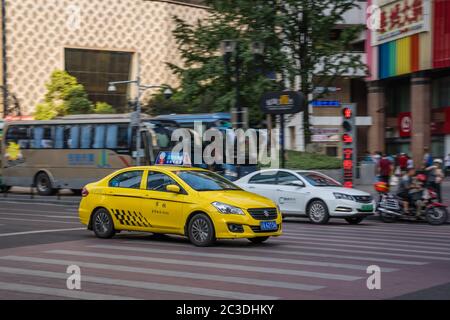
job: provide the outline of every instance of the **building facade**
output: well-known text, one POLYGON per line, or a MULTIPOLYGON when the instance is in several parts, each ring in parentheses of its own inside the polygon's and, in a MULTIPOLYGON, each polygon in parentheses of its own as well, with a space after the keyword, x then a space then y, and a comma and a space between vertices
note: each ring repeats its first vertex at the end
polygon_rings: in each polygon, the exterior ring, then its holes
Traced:
POLYGON ((369 130, 368 147, 370 151, 382 151, 392 154, 402 152, 412 155, 417 167, 421 166, 424 153, 428 150, 436 157, 442 157, 450 152, 450 0, 373 0, 369 3, 380 7, 379 24, 368 36, 366 50, 371 76, 368 80, 368 109, 374 124, 369 130))
POLYGON ((133 93, 131 88, 124 87, 114 94, 107 91, 108 81, 133 80, 137 72, 137 57, 140 56, 142 81, 147 84, 177 86, 177 79, 167 67, 166 62, 181 64, 175 40, 171 32, 174 27, 172 16, 176 15, 191 24, 207 16, 208 11, 199 0, 173 1, 137 0, 3 0, 4 13, 2 21, 4 38, 2 42, 1 85, 8 88, 9 104, 18 103, 22 115, 32 115, 37 104, 41 102, 46 91, 45 84, 54 70, 66 70, 77 78, 80 83, 84 85, 90 99, 95 102, 104 101, 118 108, 122 108, 133 93))

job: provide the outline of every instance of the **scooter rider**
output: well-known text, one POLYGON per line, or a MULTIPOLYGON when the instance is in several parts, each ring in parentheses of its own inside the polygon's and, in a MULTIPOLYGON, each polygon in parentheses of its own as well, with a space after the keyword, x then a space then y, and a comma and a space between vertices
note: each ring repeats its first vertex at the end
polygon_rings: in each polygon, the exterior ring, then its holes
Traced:
POLYGON ((413 185, 413 177, 414 177, 416 173, 415 169, 410 169, 406 172, 405 172, 400 181, 400 183, 398 189, 397 195, 403 202, 405 214, 409 214, 410 213, 410 209, 409 208, 411 200, 410 191, 412 189, 413 185))
POLYGON ((425 186, 427 179, 426 175, 422 174, 418 174, 413 180, 413 182, 411 187, 409 191, 409 195, 411 202, 415 205, 416 209, 416 217, 419 218, 422 214, 423 200, 424 196, 425 186))

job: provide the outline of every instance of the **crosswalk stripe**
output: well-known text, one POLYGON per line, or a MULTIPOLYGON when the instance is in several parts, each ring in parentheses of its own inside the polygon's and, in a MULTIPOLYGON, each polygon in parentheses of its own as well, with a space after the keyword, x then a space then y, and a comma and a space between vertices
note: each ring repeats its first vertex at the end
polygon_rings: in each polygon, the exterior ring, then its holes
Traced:
MULTIPOLYGON (((272 263, 282 263, 300 265, 340 268, 354 270, 367 270, 367 266, 362 265, 348 264, 326 262, 302 260, 287 259, 281 258, 270 258, 258 256, 247 256, 217 253, 209 253, 175 250, 167 250, 147 248, 143 248, 124 246, 99 245, 88 246, 94 248, 114 250, 118 250, 138 252, 153 253, 194 256, 203 257, 215 258, 230 259, 248 261, 260 261, 272 263)), ((397 269, 389 268, 384 268, 383 272, 390 272, 397 271, 397 269)))
POLYGON ((5 237, 22 235, 37 234, 48 233, 63 232, 78 231, 82 230, 86 230, 86 228, 72 228, 70 229, 57 229, 41 230, 27 231, 21 232, 17 232, 0 234, 0 237, 5 237))
POLYGON ((407 254, 397 253, 393 253, 377 251, 359 250, 348 248, 350 249, 337 248, 323 247, 325 248, 317 247, 317 243, 314 243, 313 246, 309 245, 286 245, 282 247, 287 248, 306 250, 313 250, 339 252, 348 252, 353 254, 358 253, 366 255, 378 255, 386 257, 388 256, 399 257, 415 258, 420 259, 429 260, 450 261, 450 258, 433 256, 423 255, 407 254))
POLYGON ((18 221, 35 222, 51 223, 66 224, 75 224, 80 225, 80 223, 78 222, 58 221, 53 220, 35 219, 30 219, 12 218, 8 218, 0 217, 0 220, 18 221))
MULTIPOLYGON (((343 233, 350 232, 358 232, 363 235, 367 233, 372 234, 400 235, 409 236, 407 235, 414 236, 420 235, 423 236, 429 236, 435 238, 449 238, 449 232, 440 232, 437 230, 442 230, 442 228, 449 228, 446 226, 434 226, 434 231, 425 232, 425 231, 404 230, 403 228, 393 229, 385 227, 367 226, 360 226, 346 227, 329 225, 325 227, 321 226, 310 226, 308 230, 331 231, 338 231, 343 233)), ((290 228, 285 225, 284 231, 290 232, 290 228)), ((302 229, 296 229, 296 231, 300 231, 302 229)))
POLYGON ((130 261, 141 261, 171 264, 209 268, 228 269, 232 270, 256 272, 299 276, 326 279, 348 281, 353 281, 361 279, 361 277, 347 275, 324 273, 287 269, 263 267, 241 265, 237 264, 231 264, 207 262, 200 262, 188 260, 167 259, 161 258, 145 257, 124 255, 120 255, 78 251, 66 250, 52 250, 46 252, 51 254, 72 255, 79 256, 103 258, 110 259, 122 259, 130 261))
MULTIPOLYGON (((353 244, 331 243, 326 243, 325 246, 340 247, 345 247, 365 249, 371 249, 369 250, 376 249, 374 250, 380 249, 388 251, 405 252, 417 253, 432 254, 447 256, 450 256, 450 251, 438 251, 405 249, 397 248, 392 248, 393 245, 389 246, 381 246, 383 247, 378 246, 362 245, 353 244)), ((319 242, 313 242, 307 241, 311 239, 306 238, 306 240, 294 239, 300 241, 288 241, 281 239, 273 240, 279 242, 294 244, 301 243, 309 245, 316 245, 321 243, 319 242)), ((284 237, 287 239, 289 237, 284 237)))
POLYGON ((0 291, 12 291, 17 292, 28 293, 53 296, 68 298, 88 300, 137 300, 132 298, 120 296, 104 294, 92 293, 80 291, 72 290, 61 289, 48 287, 29 285, 23 284, 0 282, 0 291))
POLYGON ((0 212, 1 217, 2 216, 6 215, 7 216, 12 216, 10 215, 17 216, 22 216, 41 217, 47 218, 66 219, 70 219, 79 220, 79 218, 74 216, 60 215, 49 215, 35 214, 23 213, 19 213, 13 212, 15 213, 10 212, 8 213, 4 212, 0 212))
POLYGON ((244 283, 248 285, 257 286, 279 288, 308 291, 315 291, 323 288, 325 286, 304 284, 294 282, 274 281, 243 277, 229 276, 223 276, 214 274, 196 273, 163 269, 158 269, 134 267, 121 265, 117 265, 78 261, 55 259, 13 256, 7 256, 3 257, 0 257, 1 260, 22 262, 39 263, 54 265, 61 265, 65 266, 70 265, 77 265, 81 267, 105 270, 111 270, 123 272, 149 274, 154 275, 192 279, 201 280, 206 280, 242 284, 244 283))
MULTIPOLYGON (((369 245, 374 244, 374 241, 364 241, 352 239, 347 241, 345 237, 321 237, 308 235, 303 237, 301 236, 296 236, 286 235, 281 239, 304 240, 308 240, 321 241, 339 243, 350 243, 367 244, 369 245)), ((401 244, 394 241, 386 242, 376 241, 375 243, 378 245, 390 246, 391 247, 402 248, 402 247, 418 249, 430 249, 430 246, 423 246, 408 244, 401 244)), ((446 250, 450 253, 450 248, 446 247, 436 247, 433 243, 433 249, 437 249, 446 250)))
MULTIPOLYGON (((348 259, 352 260, 371 261, 381 262, 395 264, 410 265, 414 265, 419 266, 429 264, 426 262, 420 261, 415 261, 395 259, 389 259, 376 257, 372 257, 349 255, 339 255, 327 254, 311 252, 306 252, 303 250, 298 251, 288 250, 283 250, 280 248, 276 248, 276 251, 270 253, 275 254, 293 256, 310 256, 327 258, 348 259)), ((152 245, 163 246, 186 247, 186 244, 167 243, 159 242, 155 242, 132 240, 131 243, 134 244, 141 244, 147 246, 150 244, 152 245)), ((251 249, 239 248, 239 252, 258 253, 256 252, 266 253, 268 249, 262 248, 253 248, 251 249)), ((235 248, 221 247, 217 249, 228 251, 236 252, 235 248)), ((130 244, 130 241, 120 241, 120 243, 126 244, 130 244)))
POLYGON ((24 212, 28 212, 32 215, 35 213, 41 213, 48 214, 50 213, 55 214, 59 214, 60 216, 67 217, 69 216, 76 217, 78 216, 78 213, 72 209, 73 210, 67 211, 67 209, 63 210, 54 211, 50 210, 46 210, 28 209, 21 208, 7 207, 3 207, 5 208, 0 208, 0 213, 3 213, 11 211, 17 211, 21 213, 24 212), (71 212, 71 215, 67 214, 71 212))
MULTIPOLYGON (((101 284, 121 286, 130 288, 134 288, 158 291, 163 291, 189 294, 220 298, 246 300, 270 300, 279 299, 278 297, 230 291, 212 289, 172 285, 151 282, 116 279, 82 275, 82 282, 89 282, 101 284)), ((45 271, 22 269, 16 268, 0 267, 0 272, 50 278, 59 279, 66 279, 68 275, 60 273, 45 271)))
MULTIPOLYGON (((338 232, 340 233, 326 232, 318 232, 302 231, 300 232, 284 232, 282 237, 289 236, 295 236, 299 235, 312 236, 316 236, 339 239, 345 239, 354 240, 361 243, 361 236, 355 236, 352 234, 344 233, 338 232)), ((413 244, 424 244, 424 241, 417 241, 417 237, 415 238, 410 237, 410 240, 398 239, 393 237, 389 237, 389 239, 385 238, 374 238, 371 236, 364 235, 364 240, 376 241, 377 243, 390 240, 389 241, 394 244, 401 243, 407 243, 408 245, 413 244)), ((450 244, 441 243, 437 243, 434 240, 433 247, 437 246, 440 247, 449 247, 450 249, 450 244)))

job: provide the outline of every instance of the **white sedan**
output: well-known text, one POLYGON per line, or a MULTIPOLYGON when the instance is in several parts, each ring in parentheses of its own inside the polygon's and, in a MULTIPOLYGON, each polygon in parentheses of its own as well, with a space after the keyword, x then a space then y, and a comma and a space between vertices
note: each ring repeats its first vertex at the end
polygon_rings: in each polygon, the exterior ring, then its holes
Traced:
POLYGON ((327 176, 317 172, 309 171, 275 169, 273 170, 265 170, 252 173, 235 182, 239 186, 245 190, 251 192, 264 196, 273 200, 279 207, 284 217, 291 216, 307 216, 313 223, 320 224, 326 224, 330 218, 344 218, 349 224, 359 224, 367 216, 373 215, 375 207, 375 203, 373 197, 368 193, 360 190, 344 188, 339 182, 327 176))

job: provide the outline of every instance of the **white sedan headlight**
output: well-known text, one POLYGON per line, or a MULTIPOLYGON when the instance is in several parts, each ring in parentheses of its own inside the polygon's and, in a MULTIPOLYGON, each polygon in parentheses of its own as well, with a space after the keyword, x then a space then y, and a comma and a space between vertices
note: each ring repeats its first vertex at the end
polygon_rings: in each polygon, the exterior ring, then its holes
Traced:
POLYGON ((213 202, 212 205, 220 212, 224 214, 228 214, 245 215, 244 211, 241 209, 237 207, 232 206, 224 203, 218 202, 213 202))
POLYGON ((335 198, 338 199, 348 200, 353 201, 355 200, 353 196, 341 193, 334 193, 335 198))

